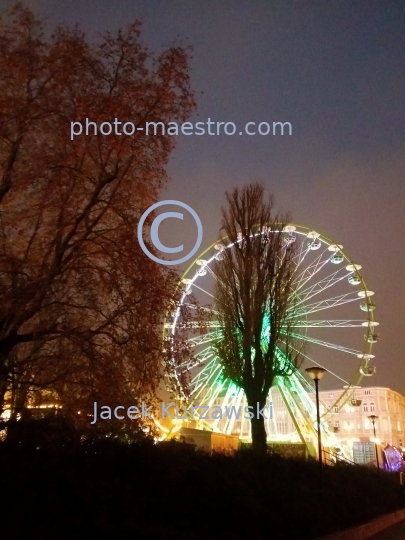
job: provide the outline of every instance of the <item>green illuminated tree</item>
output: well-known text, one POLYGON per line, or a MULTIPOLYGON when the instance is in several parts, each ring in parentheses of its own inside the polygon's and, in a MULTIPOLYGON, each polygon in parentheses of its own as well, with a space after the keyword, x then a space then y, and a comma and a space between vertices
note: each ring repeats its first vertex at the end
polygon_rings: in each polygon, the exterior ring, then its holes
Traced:
POLYGON ((253 406, 254 416, 251 420, 253 449, 258 452, 265 452, 267 448, 264 418, 257 414, 257 406, 260 410, 265 406, 269 391, 276 376, 289 376, 295 371, 300 361, 299 347, 294 343, 289 333, 290 320, 294 319, 295 306, 293 290, 293 277, 296 251, 293 237, 282 231, 288 222, 288 216, 273 215, 274 201, 272 195, 266 200, 262 185, 254 184, 226 194, 228 206, 222 212, 223 246, 233 244, 232 248, 223 250, 221 259, 213 266, 216 277, 216 308, 222 332, 222 339, 218 340, 217 353, 225 375, 244 391, 249 406, 253 406))

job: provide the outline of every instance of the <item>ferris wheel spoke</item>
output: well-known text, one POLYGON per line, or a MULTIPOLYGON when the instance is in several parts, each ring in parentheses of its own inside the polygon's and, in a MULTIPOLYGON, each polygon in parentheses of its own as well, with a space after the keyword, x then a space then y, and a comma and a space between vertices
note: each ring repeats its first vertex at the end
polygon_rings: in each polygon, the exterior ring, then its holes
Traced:
POLYGON ((212 358, 216 353, 212 346, 208 346, 210 347, 206 347, 203 351, 199 351, 195 356, 200 362, 201 364, 212 358))
POLYGON ((209 265, 206 265, 205 268, 216 281, 217 277, 209 265))
POLYGON ((184 386, 180 380, 179 374, 177 371, 173 371, 168 377, 169 381, 169 386, 171 389, 175 389, 177 393, 182 399, 186 399, 186 395, 185 391, 184 386))
POLYGON ((209 386, 213 384, 222 371, 222 366, 214 358, 206 367, 202 369, 200 373, 194 378, 192 382, 193 388, 190 393, 190 397, 195 401, 199 399, 204 390, 209 386))
POLYGON ((323 289, 327 288, 329 285, 333 285, 338 282, 342 281, 344 279, 349 277, 353 272, 347 271, 343 266, 308 287, 297 294, 301 296, 311 293, 321 287, 323 289), (338 275, 343 271, 345 271, 344 275, 338 275))
POLYGON ((201 310, 206 311, 213 314, 218 315, 218 311, 211 307, 205 306, 198 306, 195 304, 186 302, 182 302, 182 306, 186 306, 191 309, 196 310, 201 310))
POLYGON ((294 305, 296 306, 301 304, 340 282, 352 274, 349 271, 342 276, 337 276, 341 270, 339 270, 315 283, 303 291, 299 293, 295 291, 292 296, 298 298, 294 305))
POLYGON ((300 371, 296 371, 287 382, 287 386, 292 390, 295 395, 299 396, 299 400, 303 404, 305 408, 304 412, 307 414, 316 406, 310 396, 315 392, 313 388, 303 376, 300 371))
POLYGON ((195 287, 204 293, 212 298, 216 299, 215 298, 211 293, 210 293, 201 287, 195 284, 195 281, 194 283, 193 281, 192 286, 195 287))
POLYGON ((215 369, 214 370, 218 368, 218 364, 215 357, 214 357, 204 366, 202 368, 193 378, 191 382, 193 386, 193 387, 194 392, 199 386, 201 382, 205 382, 209 379, 212 374, 212 369, 215 369))
POLYGON ((215 352, 211 345, 209 345, 204 348, 196 353, 193 357, 193 361, 189 359, 179 365, 177 369, 180 371, 181 369, 190 371, 190 370, 199 365, 203 365, 203 363, 212 358, 215 354, 215 352))
POLYGON ((194 347, 196 347, 207 343, 211 343, 220 339, 220 335, 216 332, 209 332, 207 333, 206 333, 201 336, 196 336, 189 339, 189 343, 194 347))
MULTIPOLYGON (((204 323, 204 328, 216 328, 218 329, 223 328, 223 325, 218 321, 209 321, 211 322, 204 323)), ((191 330, 201 328, 201 326, 199 322, 198 321, 194 321, 186 324, 186 328, 191 330)), ((210 335, 212 334, 211 332, 210 335)))
POLYGON ((304 319, 300 320, 296 320, 288 323, 285 327, 294 328, 354 328, 365 327, 369 325, 369 321, 365 320, 352 320, 348 319, 344 320, 309 320, 304 319))
POLYGON ((322 270, 326 264, 330 263, 330 256, 325 260, 323 257, 325 253, 329 253, 325 250, 307 267, 294 279, 293 284, 295 290, 301 289, 308 281, 312 279, 312 277, 322 270))
MULTIPOLYGON (((222 370, 219 370, 215 378, 210 386, 206 386, 206 391, 202 398, 199 399, 198 402, 200 404, 208 405, 210 407, 213 405, 216 399, 230 383, 229 379, 224 379, 222 370)), ((195 399, 194 403, 198 403, 195 399)))
MULTIPOLYGON (((182 330, 189 329, 197 329, 201 328, 202 325, 197 321, 194 321, 190 322, 178 323, 177 328, 182 330)), ((220 328, 223 326, 218 322, 220 321, 209 321, 202 324, 204 324, 204 328, 220 328)), ((171 323, 165 323, 163 327, 167 330, 173 328, 173 324, 171 323)))
MULTIPOLYGON (((321 340, 308 336, 292 332, 288 335, 296 339, 329 348, 357 356, 363 354, 362 351, 357 350, 340 345, 321 340)), ((284 336, 286 334, 283 332, 284 336)))
MULTIPOLYGON (((198 360, 195 361, 191 363, 189 361, 182 364, 177 368, 177 371, 181 374, 187 371, 190 371, 195 368, 201 365, 201 364, 203 360, 198 359, 198 360)), ((208 358, 210 357, 209 355, 208 358)))
POLYGON ((359 302, 359 295, 354 291, 341 295, 309 304, 307 304, 297 309, 291 309, 288 318, 292 318, 304 316, 320 311, 340 306, 355 301, 359 302))
POLYGON ((297 377, 293 374, 290 378, 277 377, 277 385, 284 401, 293 414, 296 423, 300 425, 300 430, 304 431, 304 433, 308 433, 308 429, 312 431, 313 429, 311 418, 313 411, 314 413, 315 406, 309 396, 302 387, 297 377))
MULTIPOLYGON (((333 371, 320 363, 301 351, 300 351, 295 347, 291 345, 289 345, 290 348, 301 355, 301 356, 307 360, 312 364, 327 370, 328 374, 329 373, 341 381, 345 384, 349 385, 350 383, 343 378, 338 375, 333 371)), ((307 391, 309 390, 313 391, 313 389, 305 379, 304 379, 307 387, 307 391)), ((281 342, 286 346, 286 342, 281 342)))
POLYGON ((301 242, 301 244, 300 248, 298 252, 292 259, 292 260, 295 265, 295 272, 298 272, 297 271, 300 266, 304 261, 306 257, 311 250, 310 250, 309 246, 307 246, 304 251, 304 242, 301 242))
MULTIPOLYGON (((310 384, 305 378, 300 371, 298 371, 298 370, 294 372, 293 377, 298 380, 297 384, 302 387, 310 394, 314 392, 314 388, 310 384)), ((295 351, 299 352, 296 348, 295 351)))
POLYGON ((176 367, 176 372, 183 375, 186 371, 190 372, 196 368, 204 366, 206 362, 212 359, 215 355, 214 351, 211 351, 207 348, 206 352, 201 352, 199 355, 195 355, 193 358, 186 361, 176 367))

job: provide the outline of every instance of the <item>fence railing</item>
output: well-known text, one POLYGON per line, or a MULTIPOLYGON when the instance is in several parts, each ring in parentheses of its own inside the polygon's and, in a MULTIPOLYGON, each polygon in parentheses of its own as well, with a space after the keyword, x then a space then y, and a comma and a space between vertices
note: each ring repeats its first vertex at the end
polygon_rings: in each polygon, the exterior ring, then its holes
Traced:
POLYGON ((349 459, 342 455, 332 453, 326 450, 323 450, 323 460, 324 464, 329 465, 346 464, 358 468, 369 471, 370 474, 377 475, 381 473, 383 477, 388 478, 393 481, 397 482, 403 486, 404 481, 403 476, 403 471, 388 471, 384 469, 378 470, 377 467, 369 467, 369 466, 357 463, 349 459))

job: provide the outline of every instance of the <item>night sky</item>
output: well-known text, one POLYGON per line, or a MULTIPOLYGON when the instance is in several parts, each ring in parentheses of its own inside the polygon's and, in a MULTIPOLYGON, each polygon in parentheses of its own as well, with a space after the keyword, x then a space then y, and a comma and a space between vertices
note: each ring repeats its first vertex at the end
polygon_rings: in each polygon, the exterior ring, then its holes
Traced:
MULTIPOLYGON (((49 19, 49 25, 78 23, 90 36, 125 25, 136 18, 143 20, 142 40, 156 51, 177 39, 194 47, 191 76, 198 106, 190 121, 232 121, 239 127, 249 122, 291 122, 293 136, 180 136, 169 164, 170 182, 160 199, 176 199, 187 203, 200 215, 204 228, 203 249, 218 237, 221 204, 225 191, 255 180, 262 182, 275 196, 278 209, 291 213, 293 221, 319 231, 341 244, 355 263, 361 264, 368 288, 375 291, 375 319, 380 322, 381 341, 375 347, 377 375, 363 381, 364 386, 388 386, 405 394, 404 359, 405 324, 404 248, 405 220, 404 136, 405 56, 401 32, 404 26, 404 3, 394 0, 358 2, 346 1, 192 0, 36 0, 22 3, 49 19)), ((0 0, 2 11, 13 3, 0 0)))

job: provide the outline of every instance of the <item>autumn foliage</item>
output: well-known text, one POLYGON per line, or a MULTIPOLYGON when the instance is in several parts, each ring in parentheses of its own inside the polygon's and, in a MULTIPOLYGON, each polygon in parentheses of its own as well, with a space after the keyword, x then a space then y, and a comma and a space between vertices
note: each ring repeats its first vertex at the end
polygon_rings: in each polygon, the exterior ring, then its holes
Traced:
POLYGON ((45 390, 68 410, 88 409, 93 401, 114 402, 122 405, 152 398, 161 373, 161 321, 174 293, 177 277, 173 271, 152 261, 141 251, 136 236, 137 224, 143 211, 158 199, 160 190, 167 180, 165 165, 176 141, 170 136, 143 136, 95 135, 70 137, 70 122, 114 122, 114 118, 140 126, 147 122, 185 121, 195 105, 188 74, 189 50, 179 46, 171 46, 155 56, 141 43, 139 22, 115 34, 107 33, 95 43, 89 43, 79 29, 58 28, 48 39, 42 23, 28 10, 17 6, 0 27, 0 406, 9 395, 14 407, 21 407, 36 390, 45 390))

